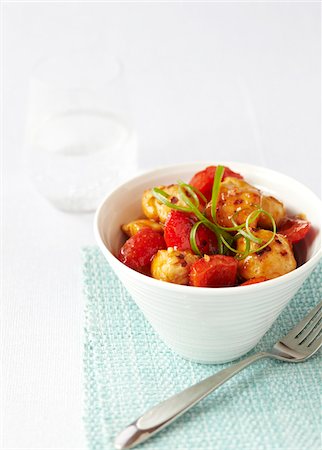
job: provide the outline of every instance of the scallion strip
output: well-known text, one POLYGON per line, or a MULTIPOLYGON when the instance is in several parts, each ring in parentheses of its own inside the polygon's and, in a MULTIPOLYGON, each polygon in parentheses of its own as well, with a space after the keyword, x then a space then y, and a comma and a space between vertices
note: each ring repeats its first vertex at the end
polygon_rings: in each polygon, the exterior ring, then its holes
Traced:
POLYGON ((220 188, 221 181, 224 173, 225 168, 220 165, 216 167, 215 175, 212 189, 211 210, 211 215, 214 221, 215 223, 216 221, 216 210, 218 199, 220 188))
POLYGON ((198 196, 198 198, 199 196, 206 205, 208 202, 207 198, 204 195, 199 189, 189 184, 186 185, 190 187, 190 189, 192 189, 198 196))
MULTIPOLYGON (((250 231, 248 226, 248 231, 246 231, 240 228, 238 233, 246 238, 247 238, 256 243, 261 244, 262 242, 262 240, 253 235, 250 231)), ((241 225, 245 228, 247 220, 256 212, 257 214, 252 220, 248 222, 248 224, 256 219, 260 213, 261 209, 257 209, 257 210, 252 211, 247 218, 245 223, 241 225)), ((235 213, 231 218, 232 223, 237 226, 236 221, 235 223, 234 217, 239 211, 235 213)))
POLYGON ((249 254, 250 244, 250 240, 247 238, 245 238, 246 244, 245 252, 241 253, 235 249, 221 236, 221 238, 226 247, 231 251, 236 254, 235 258, 239 260, 245 259, 249 254))
POLYGON ((258 248, 255 249, 249 252, 249 254, 251 254, 259 252, 269 245, 274 239, 276 234, 276 224, 274 219, 272 215, 266 211, 262 209, 261 208, 261 212, 269 217, 272 223, 273 229, 271 238, 264 244, 258 248))
POLYGON ((221 234, 221 239, 224 244, 228 249, 234 253, 237 253, 235 254, 240 253, 230 245, 221 234))
POLYGON ((191 248, 196 255, 202 256, 202 254, 199 249, 196 240, 196 234, 198 227, 203 223, 200 221, 194 224, 190 232, 190 242, 191 248))
POLYGON ((182 188, 186 190, 193 199, 194 199, 195 203, 194 202, 195 207, 199 208, 199 203, 200 205, 199 199, 197 195, 194 191, 190 185, 182 181, 178 180, 178 185, 182 188))
POLYGON ((246 246, 245 251, 241 254, 240 255, 240 259, 242 259, 246 258, 249 254, 250 248, 250 240, 248 239, 246 239, 246 246))
POLYGON ((226 227, 222 226, 217 223, 216 222, 217 227, 222 230, 225 231, 229 232, 232 231, 237 231, 245 227, 245 223, 241 224, 242 225, 238 225, 236 224, 235 226, 231 227, 226 227))
POLYGON ((187 204, 192 210, 192 211, 203 224, 212 231, 216 234, 216 236, 218 244, 218 252, 223 255, 223 243, 220 236, 222 235, 224 236, 226 240, 232 240, 232 237, 228 232, 219 230, 217 226, 217 225, 209 220, 200 212, 186 195, 183 190, 181 186, 179 184, 179 193, 181 200, 187 204))
POLYGON ((248 239, 257 244, 261 244, 262 243, 262 239, 258 238, 252 234, 250 234, 244 230, 239 230, 239 233, 244 237, 248 239))
POLYGON ((264 210, 260 209, 257 209, 248 215, 247 219, 246 217, 245 226, 246 230, 249 236, 252 241, 257 243, 260 244, 262 243, 262 239, 256 237, 251 231, 249 227, 250 223, 251 222, 257 219, 257 218, 261 213, 264 210))
MULTIPOLYGON (((233 218, 245 209, 241 209, 241 210, 235 212, 231 218, 230 219, 234 226, 232 227, 224 227, 220 225, 217 222, 216 224, 220 229, 228 232, 231 231, 236 231, 245 228, 245 223, 238 225, 233 218)), ((249 223, 253 222, 256 218, 257 216, 253 218, 252 219, 249 223)))
POLYGON ((189 208, 174 204, 170 201, 167 199, 171 196, 164 191, 158 188, 153 188, 152 190, 153 196, 159 200, 159 201, 167 206, 172 209, 178 210, 183 212, 187 212, 188 213, 193 211, 189 208))
POLYGON ((223 255, 223 246, 222 242, 220 238, 221 233, 220 232, 214 223, 208 220, 191 201, 185 194, 183 189, 179 183, 179 193, 181 200, 187 204, 191 209, 192 211, 201 222, 208 228, 215 233, 217 239, 218 245, 218 252, 223 255))
POLYGON ((240 260, 245 259, 250 253, 250 240, 246 238, 245 239, 246 243, 246 247, 243 253, 239 253, 237 256, 237 259, 240 260))

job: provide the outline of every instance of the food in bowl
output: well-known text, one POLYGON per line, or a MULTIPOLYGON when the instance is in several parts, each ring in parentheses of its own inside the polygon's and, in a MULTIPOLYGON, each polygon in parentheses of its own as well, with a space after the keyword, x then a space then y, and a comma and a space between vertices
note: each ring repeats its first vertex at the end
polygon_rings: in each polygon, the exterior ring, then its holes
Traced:
MULTIPOLYGON (((282 276, 250 286, 240 286, 212 288, 199 288, 160 281, 130 268, 121 262, 117 257, 125 239, 121 226, 142 218, 141 205, 142 193, 153 186, 167 186, 177 180, 191 180, 192 175, 210 165, 206 163, 179 164, 155 169, 130 179, 108 194, 102 202, 96 213, 94 221, 94 234, 103 256, 150 324, 167 346, 183 357, 196 362, 207 363, 222 363, 238 358, 253 348, 270 327, 320 261, 322 253, 321 244, 322 201, 302 183, 286 175, 258 166, 235 162, 226 162, 226 166, 243 175, 248 182, 269 195, 282 200, 287 209, 287 215, 294 216, 300 212, 305 211, 311 224, 310 232, 300 242, 293 244, 293 252, 298 260, 296 253, 297 248, 301 250, 302 261, 298 261, 296 269, 282 276)), ((126 319, 131 327, 132 316, 127 315, 126 319)), ((105 292, 107 302, 109 293, 105 292)))
POLYGON ((176 284, 203 287, 226 287, 258 283, 281 276, 294 270, 298 264, 294 252, 296 244, 304 239, 311 227, 310 223, 301 216, 288 217, 283 203, 277 198, 263 194, 260 189, 248 183, 243 176, 227 167, 218 165, 208 167, 196 173, 188 184, 182 181, 166 186, 149 187, 142 194, 142 209, 145 217, 122 225, 122 229, 127 238, 119 253, 119 260, 129 267, 145 275, 164 281, 176 284))

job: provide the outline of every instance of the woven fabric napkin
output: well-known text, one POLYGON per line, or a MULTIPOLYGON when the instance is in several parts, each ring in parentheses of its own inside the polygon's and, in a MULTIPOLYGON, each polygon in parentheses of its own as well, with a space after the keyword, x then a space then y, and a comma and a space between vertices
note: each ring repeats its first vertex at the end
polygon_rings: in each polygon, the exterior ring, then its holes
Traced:
MULTIPOLYGON (((168 397, 229 365, 203 365, 184 360, 166 347, 155 333, 111 269, 97 248, 86 248, 84 264, 86 307, 85 344, 84 362, 86 398, 85 413, 85 424, 89 450, 113 450, 113 441, 116 434, 146 410, 168 397)), ((170 450, 321 450, 321 356, 317 355, 303 364, 289 364, 271 360, 259 361, 240 373, 166 429, 139 447, 143 449, 170 450)), ((322 265, 320 264, 278 319, 252 352, 270 349, 276 340, 290 330, 322 298, 322 265)))

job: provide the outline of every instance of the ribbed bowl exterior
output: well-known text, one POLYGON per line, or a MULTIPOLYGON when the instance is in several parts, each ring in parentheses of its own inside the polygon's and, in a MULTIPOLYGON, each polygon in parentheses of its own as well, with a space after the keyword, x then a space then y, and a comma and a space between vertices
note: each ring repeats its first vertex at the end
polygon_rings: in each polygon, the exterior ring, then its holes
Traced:
POLYGON ((295 180, 282 174, 263 168, 240 163, 226 163, 226 165, 243 174, 249 182, 274 195, 282 198, 292 213, 305 212, 312 223, 312 232, 307 244, 307 262, 292 272, 275 279, 248 286, 221 288, 201 288, 174 285, 150 278, 134 271, 124 265, 115 257, 124 241, 120 226, 140 216, 140 200, 143 191, 149 187, 172 183, 176 179, 190 180, 192 174, 210 164, 202 163, 173 166, 148 172, 125 183, 108 195, 97 210, 94 223, 94 231, 98 245, 109 263, 149 322, 166 344, 183 357, 194 361, 206 363, 218 363, 236 359, 253 348, 269 328, 317 264, 321 256, 321 219, 322 208, 321 201, 307 188, 295 180))
POLYGON ((219 363, 233 360, 246 353, 253 348, 270 327, 274 321, 294 295, 312 269, 286 285, 279 286, 272 289, 262 289, 261 291, 240 293, 240 288, 234 296, 233 291, 230 295, 200 296, 195 292, 191 295, 185 293, 173 292, 160 286, 157 290, 153 287, 139 282, 117 269, 117 273, 126 288, 154 329, 168 346, 183 357, 200 363, 219 363))

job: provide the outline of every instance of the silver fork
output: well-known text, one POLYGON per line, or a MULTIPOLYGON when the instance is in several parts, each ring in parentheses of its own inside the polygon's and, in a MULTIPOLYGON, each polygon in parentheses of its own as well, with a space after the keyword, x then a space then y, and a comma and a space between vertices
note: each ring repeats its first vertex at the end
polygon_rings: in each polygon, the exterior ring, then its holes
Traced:
POLYGON ((131 448, 143 442, 167 426, 239 372, 254 362, 264 358, 272 358, 288 362, 303 362, 309 358, 318 351, 322 344, 322 301, 300 322, 284 337, 276 343, 270 352, 260 352, 249 357, 219 372, 188 388, 153 407, 119 433, 114 442, 115 447, 119 450, 131 448))

